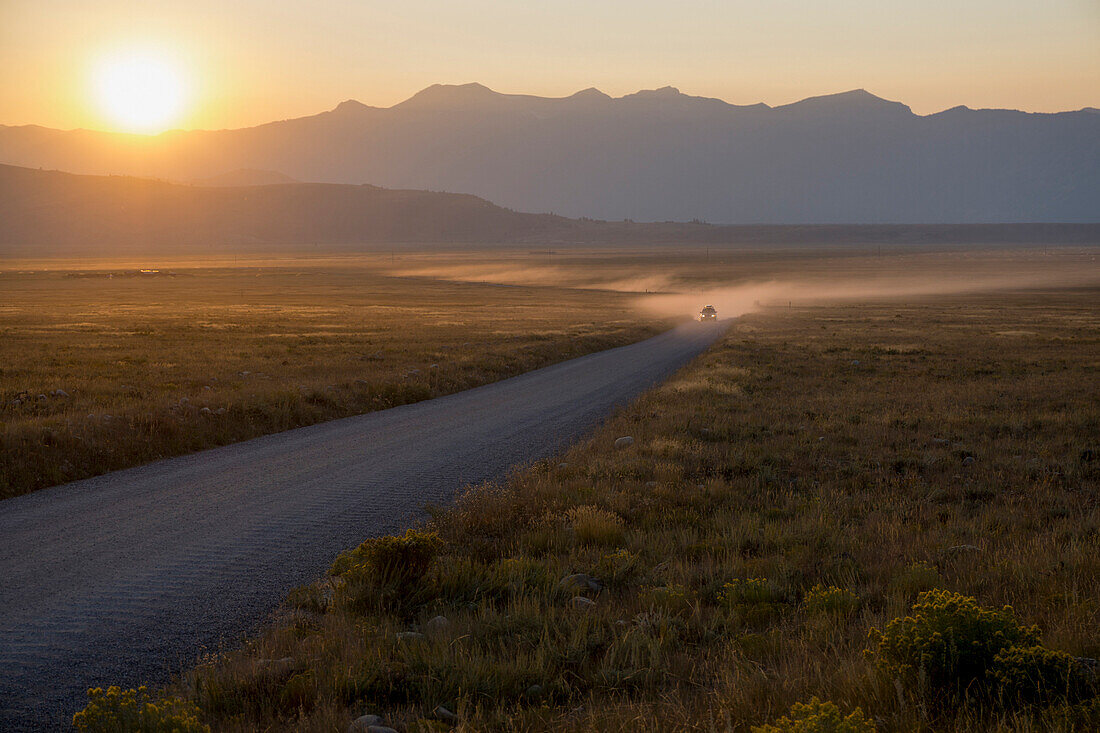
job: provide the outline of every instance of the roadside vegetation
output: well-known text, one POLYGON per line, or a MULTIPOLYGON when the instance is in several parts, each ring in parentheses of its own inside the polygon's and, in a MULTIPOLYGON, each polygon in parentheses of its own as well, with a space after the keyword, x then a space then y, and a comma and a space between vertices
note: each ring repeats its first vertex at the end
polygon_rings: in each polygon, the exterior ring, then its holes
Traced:
MULTIPOLYGON (((1100 293, 1094 290, 877 305, 767 309, 739 320, 720 344, 565 454, 522 470, 502 485, 479 486, 404 536, 370 539, 338 558, 327 578, 293 592, 275 624, 241 648, 207 659, 165 693, 170 714, 218 730, 366 731, 371 724, 402 730, 671 730, 787 732, 842 731, 1082 731, 1100 728, 1100 444, 1100 293)), ((110 713, 101 690, 84 715, 110 713)))
POLYGON ((0 272, 0 499, 142 463, 323 421, 390 407, 476 386, 580 355, 640 340, 668 326, 672 321, 637 315, 626 294, 550 287, 513 287, 386 277, 368 267, 307 264, 299 267, 279 266, 164 270, 142 273, 137 268, 0 272))

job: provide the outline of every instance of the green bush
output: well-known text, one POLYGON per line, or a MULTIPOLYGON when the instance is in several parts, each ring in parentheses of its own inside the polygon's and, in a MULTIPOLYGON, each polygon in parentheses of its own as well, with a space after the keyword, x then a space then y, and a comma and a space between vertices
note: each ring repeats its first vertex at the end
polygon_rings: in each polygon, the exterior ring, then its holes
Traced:
POLYGON ((849 616, 859 608, 860 600, 858 596, 850 591, 833 586, 826 587, 818 583, 808 592, 803 601, 803 608, 808 614, 817 615, 849 616))
POLYGON ((1035 645, 1027 647, 1016 646, 1001 651, 995 658, 989 674, 992 682, 997 688, 1003 702, 1010 705, 1020 703, 1025 704, 1046 705, 1059 701, 1074 703, 1088 698, 1096 693, 1092 674, 1081 662, 1069 654, 1035 645))
POLYGON ((199 721, 197 707, 191 702, 178 698, 152 699, 145 686, 134 689, 123 690, 115 685, 105 691, 101 688, 88 689, 88 706, 73 716, 73 725, 77 730, 95 733, 209 733, 209 727, 199 721))
POLYGON ((344 579, 339 594, 340 603, 353 610, 364 610, 372 608, 399 610, 409 605, 422 580, 444 544, 436 533, 409 529, 403 537, 390 536, 368 539, 357 548, 338 557, 330 572, 344 579))
POLYGON ((833 702, 823 702, 814 696, 809 703, 795 703, 787 716, 778 719, 773 724, 753 727, 752 733, 874 733, 875 725, 865 717, 861 709, 857 708, 845 717, 833 702))
POLYGON ((973 682, 984 680, 999 652, 1014 646, 1032 646, 1038 643, 1038 627, 1019 625, 1010 606, 995 610, 981 608, 975 599, 948 591, 934 590, 921 593, 911 610, 911 615, 891 620, 882 631, 872 630, 872 638, 877 640, 877 667, 886 674, 924 690, 926 686, 936 690, 961 690, 973 682))

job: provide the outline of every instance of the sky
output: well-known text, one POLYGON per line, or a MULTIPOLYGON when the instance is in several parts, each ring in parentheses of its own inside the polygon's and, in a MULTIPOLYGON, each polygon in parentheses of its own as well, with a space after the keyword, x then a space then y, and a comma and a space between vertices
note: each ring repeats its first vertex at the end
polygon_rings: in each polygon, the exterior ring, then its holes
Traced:
POLYGON ((480 82, 500 92, 563 96, 593 86, 615 96, 672 84, 688 94, 721 98, 734 104, 784 104, 810 96, 862 88, 926 114, 959 105, 1057 112, 1100 105, 1100 0, 681 0, 675 3, 652 0, 309 0, 173 0, 0 0, 0 124, 38 124, 52 127, 124 130, 142 116, 126 115, 104 98, 104 88, 120 80, 111 60, 136 54, 172 68, 172 111, 146 129, 240 127, 321 112, 348 98, 387 107, 434 83, 480 82))

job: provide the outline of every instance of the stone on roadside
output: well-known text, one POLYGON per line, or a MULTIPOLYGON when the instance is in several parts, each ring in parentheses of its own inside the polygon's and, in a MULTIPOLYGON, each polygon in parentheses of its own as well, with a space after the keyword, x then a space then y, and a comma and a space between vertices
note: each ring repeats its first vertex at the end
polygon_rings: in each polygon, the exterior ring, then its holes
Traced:
POLYGON ((457 724, 459 719, 457 715, 449 710, 445 706, 439 705, 433 711, 433 716, 437 719, 452 725, 457 724))
POLYGON ((210 415, 212 414, 212 410, 208 407, 203 407, 200 409, 200 413, 204 415, 210 415))
POLYGON ((543 692, 543 687, 538 684, 532 684, 525 692, 525 696, 530 699, 534 699, 540 697, 543 692))
POLYGON ((595 607, 596 603, 590 599, 582 596, 574 596, 570 602, 570 606, 575 609, 585 611, 589 610, 595 607))
POLYGON ((399 641, 413 642, 416 641, 422 641, 426 639, 426 637, 422 632, 397 632, 394 637, 399 641))
POLYGON ((967 456, 962 459, 962 465, 967 467, 973 465, 975 462, 975 458, 972 456, 967 456))
POLYGON ((656 481, 648 481, 644 484, 646 488, 656 488, 658 484, 657 483, 656 481))
POLYGON ((577 573, 564 577, 559 583, 559 587, 569 590, 588 590, 598 592, 603 588, 602 584, 594 578, 584 573, 577 573))
POLYGON ((218 415, 224 415, 227 411, 225 407, 219 407, 213 412, 218 415))
POLYGON ((614 447, 617 449, 623 449, 632 446, 635 442, 633 436, 624 436, 617 438, 614 442, 614 447))
POLYGON ((365 733, 373 727, 381 726, 384 721, 380 716, 372 714, 367 714, 356 719, 347 727, 347 733, 365 733))
POLYGON ((53 396, 61 398, 66 398, 70 395, 64 390, 59 388, 53 392, 53 396))
POLYGON ((423 630, 426 634, 433 635, 440 634, 450 628, 451 622, 445 617, 441 615, 437 615, 426 622, 423 626, 423 630))

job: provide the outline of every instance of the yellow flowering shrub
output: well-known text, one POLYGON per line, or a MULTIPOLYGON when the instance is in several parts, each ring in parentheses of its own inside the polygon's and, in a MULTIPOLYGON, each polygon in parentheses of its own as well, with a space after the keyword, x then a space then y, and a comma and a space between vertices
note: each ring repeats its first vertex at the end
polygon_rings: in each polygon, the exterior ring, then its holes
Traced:
POLYGON ((404 536, 386 536, 369 539, 353 550, 340 554, 329 572, 344 580, 338 591, 338 599, 351 609, 362 609, 369 606, 390 607, 403 606, 425 576, 443 545, 442 541, 436 533, 409 529, 404 536))
POLYGON ((808 703, 795 703, 787 716, 780 718, 769 725, 752 727, 752 733, 875 733, 875 725, 865 717, 861 709, 857 708, 846 716, 842 714, 838 706, 831 702, 823 702, 814 696, 808 703))
POLYGON ((873 650, 878 668, 887 675, 915 685, 937 689, 962 688, 974 681, 984 679, 998 654, 1012 646, 1032 646, 1038 644, 1039 632, 1037 627, 1020 625, 1011 607, 1006 606, 998 610, 982 608, 974 598, 943 590, 932 590, 920 594, 909 615, 891 620, 882 631, 872 630, 872 639, 878 642, 873 650))
POLYGON ((818 583, 808 592, 803 601, 803 607, 806 612, 812 615, 824 615, 847 616, 858 610, 860 603, 859 597, 850 591, 833 586, 824 586, 818 583))
POLYGON ((1096 681, 1084 664, 1068 653, 1036 645, 1027 647, 1016 646, 1001 651, 995 658, 990 673, 991 682, 995 684, 1004 703, 1010 705, 1016 703, 1044 705, 1057 701, 1077 702, 1097 694, 1096 681))
POLYGON ((89 702, 85 708, 74 715, 73 724, 77 730, 92 733, 209 733, 209 727, 199 721, 197 707, 191 702, 178 698, 153 699, 145 687, 123 690, 115 685, 105 690, 99 687, 88 690, 89 702))

